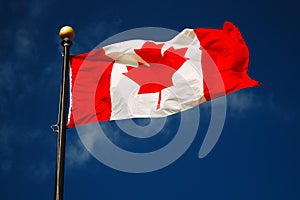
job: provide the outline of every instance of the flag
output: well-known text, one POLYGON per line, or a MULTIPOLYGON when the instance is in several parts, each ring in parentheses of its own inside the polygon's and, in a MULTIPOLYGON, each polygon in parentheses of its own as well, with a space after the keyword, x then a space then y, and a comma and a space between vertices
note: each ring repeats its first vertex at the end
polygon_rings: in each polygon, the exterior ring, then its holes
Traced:
POLYGON ((261 84, 248 76, 249 53, 248 48, 238 28, 232 22, 225 22, 222 29, 211 29, 205 28, 185 29, 169 41, 161 42, 142 40, 131 40, 113 44, 82 54, 71 56, 70 61, 71 65, 70 76, 70 100, 68 128, 80 125, 104 121, 135 118, 163 117, 187 110, 207 101, 236 91, 241 89, 260 85, 261 84))

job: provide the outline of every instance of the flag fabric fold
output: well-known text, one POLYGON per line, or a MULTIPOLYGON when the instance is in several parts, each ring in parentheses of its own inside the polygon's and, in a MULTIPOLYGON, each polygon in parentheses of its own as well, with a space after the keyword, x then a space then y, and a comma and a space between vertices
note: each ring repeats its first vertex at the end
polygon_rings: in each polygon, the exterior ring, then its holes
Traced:
POLYGON ((104 121, 134 118, 163 117, 189 109, 210 100, 236 91, 241 89, 260 85, 260 83, 248 77, 249 53, 248 48, 238 28, 230 22, 225 22, 222 29, 209 29, 205 28, 185 29, 169 41, 163 42, 140 40, 132 40, 109 45, 87 53, 71 56, 70 89, 70 102, 68 128, 81 125, 104 121))

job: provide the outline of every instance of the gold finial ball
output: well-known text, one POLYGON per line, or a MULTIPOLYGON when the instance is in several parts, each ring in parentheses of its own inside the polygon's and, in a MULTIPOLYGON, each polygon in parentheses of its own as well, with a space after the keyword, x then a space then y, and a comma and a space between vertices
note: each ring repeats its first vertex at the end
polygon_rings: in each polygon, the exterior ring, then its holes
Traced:
POLYGON ((69 26, 65 26, 61 28, 59 34, 61 38, 62 39, 66 38, 66 37, 70 39, 71 40, 74 38, 75 34, 73 28, 69 26))

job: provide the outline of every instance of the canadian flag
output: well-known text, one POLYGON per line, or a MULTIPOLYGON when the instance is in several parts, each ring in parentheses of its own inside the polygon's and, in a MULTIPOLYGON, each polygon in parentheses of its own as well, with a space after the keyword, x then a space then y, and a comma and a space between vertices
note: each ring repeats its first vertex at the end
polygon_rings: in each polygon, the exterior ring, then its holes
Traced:
POLYGON ((109 45, 83 54, 71 56, 71 65, 70 78, 71 86, 68 128, 81 125, 97 122, 130 118, 140 118, 163 117, 189 109, 210 100, 244 88, 261 85, 258 81, 253 80, 247 75, 249 59, 249 51, 237 27, 230 22, 225 22, 221 30, 201 28, 193 29, 185 29, 172 39, 165 42, 158 42, 142 40, 132 40, 109 45))

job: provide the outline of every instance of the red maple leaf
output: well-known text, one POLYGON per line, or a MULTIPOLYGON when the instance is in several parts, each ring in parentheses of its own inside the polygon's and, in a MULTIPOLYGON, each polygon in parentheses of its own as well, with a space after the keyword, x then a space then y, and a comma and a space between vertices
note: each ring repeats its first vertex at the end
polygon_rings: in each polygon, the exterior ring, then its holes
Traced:
POLYGON ((160 108, 161 94, 161 90, 168 87, 173 86, 172 77, 175 72, 179 69, 188 58, 185 58, 184 56, 188 48, 183 48, 175 49, 171 47, 165 51, 162 56, 161 50, 164 44, 156 44, 153 42, 145 42, 141 49, 135 49, 135 53, 148 63, 147 65, 140 63, 138 67, 127 66, 128 72, 124 73, 123 74, 141 86, 137 94, 142 94, 159 92, 159 98, 157 106, 157 110, 160 108))

